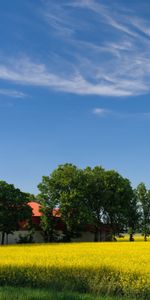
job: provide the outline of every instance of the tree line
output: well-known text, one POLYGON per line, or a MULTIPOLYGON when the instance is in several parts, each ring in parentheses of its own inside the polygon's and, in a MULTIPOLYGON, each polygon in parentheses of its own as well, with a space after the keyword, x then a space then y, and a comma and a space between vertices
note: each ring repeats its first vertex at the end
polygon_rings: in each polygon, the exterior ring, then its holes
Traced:
POLYGON ((136 189, 133 189, 129 180, 113 170, 106 170, 99 165, 93 168, 89 167, 82 169, 72 164, 59 165, 49 176, 43 176, 41 183, 38 184, 39 193, 36 197, 27 193, 24 193, 3 181, 0 181, 0 230, 2 233, 2 243, 4 243, 4 237, 16 230, 17 230, 19 221, 24 220, 29 220, 29 226, 32 226, 32 213, 31 208, 26 204, 30 201, 36 201, 41 204, 41 209, 42 213, 40 227, 46 242, 52 242, 57 240, 57 232, 56 228, 57 224, 54 220, 53 210, 58 207, 61 214, 61 219, 64 225, 63 241, 71 241, 71 238, 78 237, 86 224, 92 224, 94 235, 94 241, 100 241, 99 228, 103 225, 108 225, 111 229, 111 239, 123 233, 128 232, 130 241, 134 240, 134 232, 140 232, 144 237, 145 242, 150 233, 150 190, 147 189, 144 183, 140 183, 136 189))

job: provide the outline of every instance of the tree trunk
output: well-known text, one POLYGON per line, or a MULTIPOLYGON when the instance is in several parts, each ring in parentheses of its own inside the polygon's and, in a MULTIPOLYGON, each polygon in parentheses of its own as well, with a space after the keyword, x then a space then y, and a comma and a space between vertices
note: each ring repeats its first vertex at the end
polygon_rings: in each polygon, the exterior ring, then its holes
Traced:
POLYGON ((52 243, 53 241, 54 243, 54 232, 52 228, 49 233, 48 242, 52 243))
POLYGON ((148 235, 144 234, 144 239, 145 243, 147 240, 147 236, 148 235))
POLYGON ((48 235, 46 229, 44 232, 43 230, 43 234, 44 242, 47 243, 48 243, 48 235))
POLYGON ((66 224, 64 224, 64 229, 63 234, 64 232, 64 239, 63 237, 64 242, 71 242, 71 233, 69 229, 68 229, 66 224))
POLYGON ((8 246, 8 234, 6 234, 6 243, 8 246))
POLYGON ((134 241, 133 234, 131 233, 130 232, 129 241, 134 241))
POLYGON ((4 245, 5 237, 5 232, 2 232, 2 234, 1 245, 4 245))
POLYGON ((98 242, 98 228, 96 226, 94 234, 94 242, 98 242))

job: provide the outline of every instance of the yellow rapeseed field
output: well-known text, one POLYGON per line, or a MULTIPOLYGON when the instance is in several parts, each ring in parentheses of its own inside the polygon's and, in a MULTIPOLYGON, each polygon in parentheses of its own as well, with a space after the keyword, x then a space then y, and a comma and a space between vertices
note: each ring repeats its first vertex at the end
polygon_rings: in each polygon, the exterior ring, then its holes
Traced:
POLYGON ((135 242, 113 243, 80 243, 60 244, 24 245, 4 246, 0 248, 0 284, 3 285, 45 287, 54 288, 58 290, 65 290, 63 289, 75 290, 97 294, 118 295, 128 295, 150 299, 150 242, 135 242))

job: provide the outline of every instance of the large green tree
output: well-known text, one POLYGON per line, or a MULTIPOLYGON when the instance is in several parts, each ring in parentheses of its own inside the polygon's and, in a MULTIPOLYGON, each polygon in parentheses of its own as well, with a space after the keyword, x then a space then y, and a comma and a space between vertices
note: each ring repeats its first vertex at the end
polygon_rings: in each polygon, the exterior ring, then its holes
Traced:
POLYGON ((58 202, 57 198, 53 196, 51 184, 50 176, 44 176, 42 177, 42 181, 38 186, 38 187, 40 191, 39 195, 37 196, 37 200, 41 205, 41 209, 40 209, 42 214, 41 218, 41 222, 40 224, 43 234, 45 242, 51 242, 55 241, 56 233, 56 228, 55 230, 56 224, 55 219, 53 215, 53 211, 58 204, 58 202))
POLYGON ((113 236, 118 235, 129 227, 133 226, 132 219, 135 213, 136 207, 134 207, 134 195, 133 190, 130 183, 128 179, 124 178, 117 172, 113 170, 110 170, 105 172, 105 195, 104 202, 105 200, 104 206, 106 222, 111 225, 113 236))
POLYGON ((1 243, 2 244, 4 244, 6 235, 8 238, 8 234, 12 234, 14 231, 18 229, 19 223, 21 221, 25 221, 23 220, 29 221, 31 220, 32 212, 31 208, 27 205, 28 201, 28 197, 25 196, 27 195, 19 190, 19 189, 15 188, 13 184, 9 184, 4 181, 0 181, 0 231, 2 236, 1 243))
MULTIPOLYGON (((52 218, 50 222, 49 214, 53 209, 54 207, 59 206, 61 214, 61 219, 63 220, 65 227, 65 235, 68 241, 73 237, 77 236, 77 235, 85 224, 91 224, 93 228, 94 236, 95 241, 101 240, 101 226, 105 224, 109 224, 112 231, 112 235, 116 235, 131 227, 134 231, 136 216, 136 204, 134 194, 132 188, 128 179, 124 178, 118 173, 115 171, 106 171, 100 165, 93 168, 88 167, 83 170, 71 164, 59 165, 49 176, 43 178, 42 183, 38 186, 41 192, 41 194, 43 214, 44 226, 46 225, 48 230, 52 233, 54 223, 52 218)), ((131 234, 129 238, 133 238, 131 234)))
POLYGON ((98 166, 94 168, 93 169, 89 167, 85 168, 83 172, 84 176, 82 187, 82 200, 84 205, 82 206, 87 208, 87 217, 88 215, 87 221, 94 227, 93 232, 94 230, 94 241, 98 241, 101 240, 101 233, 100 228, 101 226, 104 222, 104 217, 105 211, 104 213, 105 185, 105 171, 102 167, 98 166))
MULTIPOLYGON (((86 208, 83 209, 82 192, 83 171, 75 166, 71 164, 66 164, 58 166, 48 177, 43 177, 42 183, 38 185, 38 187, 42 193, 40 196, 41 199, 43 199, 41 202, 43 209, 43 218, 46 218, 46 215, 44 211, 44 206, 51 211, 54 207, 59 206, 60 211, 62 220, 64 224, 64 237, 66 241, 70 241, 72 237, 78 236, 79 230, 85 219, 86 208)), ((46 222, 48 227, 51 232, 53 224, 48 223, 48 218, 46 222)))
POLYGON ((126 230, 130 227, 134 228, 135 224, 134 223, 137 215, 136 212, 137 212, 134 199, 135 199, 133 191, 130 183, 128 179, 124 178, 117 172, 113 170, 106 171, 102 167, 98 166, 94 168, 87 167, 84 171, 85 180, 83 185, 83 189, 85 190, 83 199, 88 210, 90 216, 91 224, 93 224, 95 228, 95 235, 94 240, 97 241, 101 239, 101 234, 100 227, 104 224, 110 225, 111 231, 114 236, 126 230))
POLYGON ((139 206, 137 197, 136 192, 136 190, 133 190, 133 196, 128 204, 127 211, 127 221, 128 219, 127 228, 129 236, 129 241, 134 241, 134 235, 137 230, 139 230, 139 225, 140 217, 139 206))
POLYGON ((147 236, 149 236, 150 232, 150 190, 147 189, 144 183, 140 183, 137 187, 136 191, 137 197, 139 204, 140 220, 141 227, 143 235, 144 235, 144 239, 145 241, 147 240, 147 236))

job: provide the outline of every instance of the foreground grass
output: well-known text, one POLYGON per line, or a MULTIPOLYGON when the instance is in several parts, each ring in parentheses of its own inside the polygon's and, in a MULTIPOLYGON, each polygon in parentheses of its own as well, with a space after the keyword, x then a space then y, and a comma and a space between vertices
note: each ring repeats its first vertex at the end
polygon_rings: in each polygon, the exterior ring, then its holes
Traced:
MULTIPOLYGON (((68 292, 55 292, 50 290, 25 288, 18 288, 6 287, 2 287, 4 288, 0 288, 0 300, 125 300, 127 299, 126 298, 110 297, 95 297, 90 295, 68 292)), ((129 300, 131 300, 129 298, 126 300, 129 300)))
POLYGON ((16 287, 46 288, 55 290, 60 292, 65 290, 71 292, 86 293, 94 295, 120 296, 124 295, 125 297, 150 299, 150 266, 149 261, 150 247, 150 243, 140 242, 133 243, 125 242, 123 243, 81 243, 38 245, 20 245, 0 247, 0 285, 6 285, 16 287))

